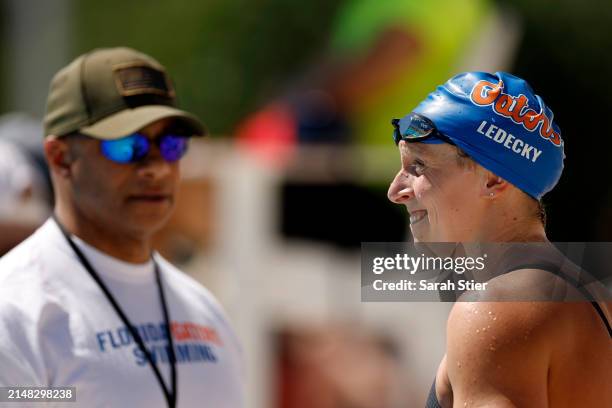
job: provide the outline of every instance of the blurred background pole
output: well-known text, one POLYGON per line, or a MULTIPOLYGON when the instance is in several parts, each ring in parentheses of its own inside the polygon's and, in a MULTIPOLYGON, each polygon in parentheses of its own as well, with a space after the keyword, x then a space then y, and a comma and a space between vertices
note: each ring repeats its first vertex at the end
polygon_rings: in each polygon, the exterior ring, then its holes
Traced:
POLYGON ((5 64, 2 88, 4 92, 2 104, 6 109, 27 112, 40 118, 43 114, 46 95, 51 77, 59 69, 70 59, 73 46, 71 31, 72 24, 71 17, 72 0, 2 0, 4 42, 2 60, 5 64))

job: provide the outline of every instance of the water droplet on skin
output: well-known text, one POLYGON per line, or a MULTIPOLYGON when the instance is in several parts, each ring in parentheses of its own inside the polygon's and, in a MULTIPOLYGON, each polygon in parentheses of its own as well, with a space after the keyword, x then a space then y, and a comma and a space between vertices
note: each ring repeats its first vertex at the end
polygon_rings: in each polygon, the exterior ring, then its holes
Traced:
POLYGON ((492 315, 492 312, 490 311, 487 313, 490 315, 492 315))
POLYGON ((497 318, 498 317, 493 317, 494 322, 497 318))
POLYGON ((476 331, 477 334, 481 332, 480 331, 478 328, 476 331))
POLYGON ((486 332, 487 328, 484 328, 483 326, 482 331, 485 332, 486 332))
POLYGON ((457 367, 460 368, 462 367, 460 366, 462 366, 460 362, 457 362, 457 367))

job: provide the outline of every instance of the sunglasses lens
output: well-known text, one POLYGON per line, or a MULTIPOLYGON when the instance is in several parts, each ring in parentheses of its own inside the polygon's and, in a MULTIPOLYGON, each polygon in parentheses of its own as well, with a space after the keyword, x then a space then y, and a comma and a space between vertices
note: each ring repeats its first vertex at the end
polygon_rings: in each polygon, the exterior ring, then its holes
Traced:
POLYGON ((187 151, 188 147, 188 143, 189 139, 184 136, 170 135, 166 135, 160 138, 159 146, 161 154, 166 161, 170 162, 174 162, 182 158, 187 151))
POLYGON ((106 140, 101 143, 102 151, 105 157, 117 163, 131 163, 136 162, 145 157, 149 150, 149 141, 145 136, 138 134, 134 134, 123 138, 112 140, 106 140))

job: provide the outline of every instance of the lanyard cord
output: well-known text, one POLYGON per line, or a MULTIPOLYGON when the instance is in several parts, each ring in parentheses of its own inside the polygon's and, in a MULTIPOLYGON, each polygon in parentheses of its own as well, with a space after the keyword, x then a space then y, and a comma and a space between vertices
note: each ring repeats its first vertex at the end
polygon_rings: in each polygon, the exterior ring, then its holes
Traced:
POLYGON ((161 302, 166 334, 168 341, 168 350, 171 372, 171 389, 167 388, 159 370, 145 346, 141 337, 108 289, 82 252, 71 239, 68 233, 54 214, 52 217, 58 226, 82 264, 96 282, 134 338, 139 348, 146 358, 156 377, 167 401, 169 408, 175 408, 177 399, 176 376, 176 359, 173 341, 170 328, 170 322, 169 315, 160 276, 159 267, 157 263, 153 258, 155 276, 161 302))

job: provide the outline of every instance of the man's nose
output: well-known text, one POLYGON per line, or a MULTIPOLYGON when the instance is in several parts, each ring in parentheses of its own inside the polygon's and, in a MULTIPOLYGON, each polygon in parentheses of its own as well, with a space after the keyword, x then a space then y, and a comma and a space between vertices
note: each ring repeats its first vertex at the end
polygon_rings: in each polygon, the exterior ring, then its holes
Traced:
POLYGON ((157 145, 153 145, 147 155, 138 165, 138 171, 140 176, 151 179, 161 179, 172 173, 172 166, 176 165, 176 163, 170 163, 163 158, 157 145))
POLYGON ((404 173, 401 169, 391 183, 389 187, 387 196, 390 201, 397 204, 404 204, 410 200, 414 197, 414 190, 412 185, 413 177, 412 175, 404 173))

